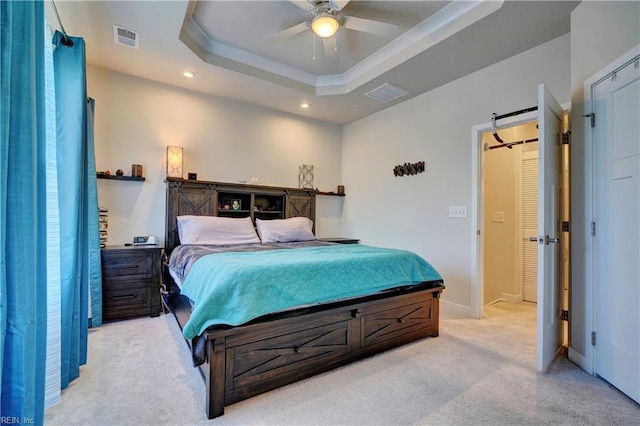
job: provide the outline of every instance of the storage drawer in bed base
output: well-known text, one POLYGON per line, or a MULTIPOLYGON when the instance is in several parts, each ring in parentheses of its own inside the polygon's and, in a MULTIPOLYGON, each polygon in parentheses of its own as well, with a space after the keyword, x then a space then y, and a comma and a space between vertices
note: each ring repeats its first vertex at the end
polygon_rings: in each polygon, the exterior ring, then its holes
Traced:
POLYGON ((207 414, 210 419, 224 414, 224 406, 340 366, 361 358, 426 337, 438 335, 438 309, 439 295, 444 287, 439 287, 377 300, 345 306, 309 314, 205 333, 207 340, 207 363, 201 366, 207 386, 207 414))

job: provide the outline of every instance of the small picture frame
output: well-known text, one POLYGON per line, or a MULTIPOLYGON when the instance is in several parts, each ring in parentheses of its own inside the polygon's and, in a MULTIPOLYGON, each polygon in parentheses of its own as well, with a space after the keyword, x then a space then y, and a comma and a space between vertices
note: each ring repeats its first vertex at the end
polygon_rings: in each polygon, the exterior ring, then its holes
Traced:
POLYGON ((231 202, 231 209, 234 210, 241 210, 241 204, 242 200, 238 199, 233 199, 231 202))

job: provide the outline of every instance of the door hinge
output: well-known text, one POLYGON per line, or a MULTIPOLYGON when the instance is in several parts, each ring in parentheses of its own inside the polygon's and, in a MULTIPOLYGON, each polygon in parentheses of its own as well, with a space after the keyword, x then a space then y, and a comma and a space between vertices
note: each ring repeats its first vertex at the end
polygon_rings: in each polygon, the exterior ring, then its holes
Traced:
POLYGON ((591 234, 592 236, 596 236, 596 224, 597 223, 593 222, 591 224, 591 234))
POLYGON ((570 232, 570 222, 568 221, 562 221, 561 224, 561 232, 570 232))
POLYGON ((589 117, 590 119, 590 125, 592 128, 595 127, 595 113, 591 113, 589 114, 583 115, 583 117, 589 117))
POLYGON ((597 332, 593 331, 591 333, 591 344, 592 346, 596 346, 596 333, 597 332))
POLYGON ((567 131, 562 134, 562 144, 564 145, 568 145, 570 142, 570 137, 571 131, 567 131))
POLYGON ((569 321, 569 311, 567 310, 563 310, 561 311, 562 315, 562 320, 565 321, 569 321))

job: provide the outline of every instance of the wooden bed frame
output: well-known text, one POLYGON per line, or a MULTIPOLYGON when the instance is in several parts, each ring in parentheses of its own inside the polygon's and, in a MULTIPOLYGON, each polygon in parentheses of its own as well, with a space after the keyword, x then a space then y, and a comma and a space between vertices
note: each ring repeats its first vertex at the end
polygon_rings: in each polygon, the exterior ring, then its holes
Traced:
MULTIPOLYGON (((439 329, 439 297, 444 288, 442 281, 410 283, 403 287, 366 296, 271 314, 237 327, 210 327, 202 335, 200 341, 205 343, 205 362, 199 366, 206 383, 206 412, 209 419, 223 415, 225 406, 377 353, 429 336, 437 337, 439 329)), ((190 214, 215 216, 218 191, 226 191, 230 188, 258 192, 282 193, 286 200, 285 217, 304 215, 315 221, 315 194, 311 191, 284 188, 245 186, 238 188, 233 184, 169 179, 167 183, 167 222, 165 243, 167 255, 178 244, 176 216, 190 214), (311 206, 305 209, 299 206, 311 206)), ((191 309, 189 302, 179 292, 169 274, 165 274, 169 293, 168 302, 181 328, 189 320, 191 309)), ((192 350, 195 341, 186 340, 192 350)))

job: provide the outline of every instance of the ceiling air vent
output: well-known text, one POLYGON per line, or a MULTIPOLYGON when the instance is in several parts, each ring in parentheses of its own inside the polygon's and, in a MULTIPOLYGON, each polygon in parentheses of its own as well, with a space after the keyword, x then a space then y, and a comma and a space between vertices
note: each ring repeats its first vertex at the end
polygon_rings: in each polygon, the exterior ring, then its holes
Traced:
POLYGON ((409 91, 399 88, 388 83, 386 83, 366 93, 364 95, 382 102, 388 102, 392 101, 409 94, 409 91))
POLYGON ((114 39, 115 43, 137 49, 139 48, 139 33, 135 31, 115 25, 113 27, 114 35, 114 39))

